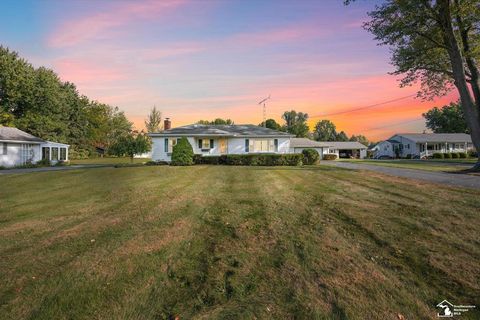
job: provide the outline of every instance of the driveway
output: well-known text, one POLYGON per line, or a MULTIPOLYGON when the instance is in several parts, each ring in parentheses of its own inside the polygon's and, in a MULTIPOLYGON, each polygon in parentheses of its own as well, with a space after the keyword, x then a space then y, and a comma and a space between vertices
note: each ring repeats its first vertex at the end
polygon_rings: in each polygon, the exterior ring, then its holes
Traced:
POLYGON ((399 168, 379 166, 367 164, 335 161, 322 161, 321 164, 326 165, 349 169, 368 170, 394 176, 426 181, 436 183, 449 185, 453 186, 471 188, 476 189, 480 189, 480 176, 477 176, 462 174, 417 170, 413 169, 399 168))
POLYGON ((72 165, 70 166, 47 167, 33 168, 11 169, 0 170, 0 175, 18 174, 25 173, 41 172, 52 171, 59 171, 70 170, 81 169, 90 168, 109 167, 113 167, 113 165, 72 165))

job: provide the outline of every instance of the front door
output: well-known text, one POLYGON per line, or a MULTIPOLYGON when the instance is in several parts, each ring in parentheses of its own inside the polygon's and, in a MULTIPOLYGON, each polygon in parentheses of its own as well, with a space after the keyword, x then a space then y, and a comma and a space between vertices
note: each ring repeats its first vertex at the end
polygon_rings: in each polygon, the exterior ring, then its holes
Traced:
POLYGON ((227 152, 227 140, 223 138, 221 139, 219 139, 219 150, 221 154, 226 154, 227 152))

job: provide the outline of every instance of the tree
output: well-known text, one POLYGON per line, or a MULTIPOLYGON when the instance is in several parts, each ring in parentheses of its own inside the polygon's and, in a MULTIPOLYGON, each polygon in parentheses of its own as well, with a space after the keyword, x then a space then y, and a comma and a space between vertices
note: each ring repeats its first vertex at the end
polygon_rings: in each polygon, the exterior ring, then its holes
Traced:
POLYGON ((424 113, 422 115, 426 120, 426 126, 434 132, 437 133, 469 133, 467 125, 465 121, 462 109, 459 103, 453 103, 453 102, 448 105, 441 107, 442 108, 435 107, 424 113))
MULTIPOLYGON (((268 119, 265 121, 265 127, 274 130, 280 131, 282 130, 282 126, 273 119, 268 119)), ((263 127, 264 126, 264 122, 263 122, 258 125, 261 127, 263 127)))
POLYGON ((198 124, 209 125, 232 125, 234 124, 233 120, 229 119, 228 119, 217 118, 212 121, 204 120, 200 120, 197 122, 198 124))
POLYGON ((296 135, 296 137, 307 137, 309 132, 309 128, 307 123, 308 117, 308 113, 298 112, 291 110, 292 111, 287 111, 282 115, 282 119, 284 119, 286 123, 284 129, 288 132, 292 134, 296 135))
POLYGON ((162 114, 158 109, 157 111, 156 106, 155 106, 151 109, 150 113, 145 121, 145 125, 147 132, 151 133, 152 132, 157 132, 162 130, 162 114))
POLYGON ((356 135, 358 136, 352 135, 349 140, 350 141, 356 141, 361 143, 366 146, 369 146, 370 144, 369 140, 363 135, 356 135))
POLYGON ((336 141, 337 133, 335 124, 329 120, 321 120, 316 123, 314 131, 314 139, 318 141, 336 141))
POLYGON ((141 154, 150 151, 150 143, 148 138, 146 134, 140 133, 138 134, 132 133, 124 135, 117 138, 117 140, 112 144, 108 150, 109 154, 121 157, 124 156, 128 156, 131 158, 131 162, 133 163, 134 155, 137 154, 141 154))
MULTIPOLYGON (((363 26, 373 34, 380 44, 389 46, 392 53, 391 63, 397 68, 392 74, 405 76, 401 82, 402 87, 418 82, 422 85, 418 95, 425 99, 444 94, 454 88, 458 91, 464 116, 476 149, 480 151, 480 73, 477 62, 480 57, 480 9, 476 0, 404 0, 400 1, 388 0, 383 4, 376 7, 369 15, 371 20, 363 26)), ((480 170, 480 157, 473 169, 480 170)), ((353 1, 347 0, 346 4, 353 1)))
POLYGON ((183 137, 178 140, 176 145, 173 146, 171 162, 172 165, 179 166, 183 166, 192 165, 193 163, 193 155, 194 157, 193 149, 191 145, 188 141, 186 137, 183 137))
POLYGON ((347 135, 344 131, 342 131, 337 134, 335 142, 336 141, 340 141, 342 142, 349 141, 349 139, 347 135))

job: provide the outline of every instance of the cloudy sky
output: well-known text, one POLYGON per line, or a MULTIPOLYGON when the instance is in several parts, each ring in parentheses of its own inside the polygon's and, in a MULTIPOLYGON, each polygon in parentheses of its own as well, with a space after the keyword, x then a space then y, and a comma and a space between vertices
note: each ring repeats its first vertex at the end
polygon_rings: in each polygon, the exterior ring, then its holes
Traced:
POLYGON ((389 63, 388 48, 378 47, 372 37, 360 27, 377 1, 360 1, 346 8, 341 0, 304 1, 228 0, 157 0, 153 1, 35 0, 29 1, 3 0, 0 12, 0 44, 18 52, 36 66, 44 65, 55 70, 63 80, 75 83, 81 93, 99 101, 115 105, 122 109, 138 128, 142 128, 144 119, 154 104, 177 126, 218 117, 231 118, 237 123, 261 123, 263 109, 256 103, 271 93, 266 116, 280 121, 282 112, 293 109, 309 113, 312 125, 320 119, 329 119, 349 134, 363 134, 372 139, 382 139, 395 132, 420 132, 425 128, 420 114, 433 106, 439 106, 457 99, 455 93, 435 101, 423 102, 413 97, 416 88, 399 88, 397 78, 387 74, 394 69, 389 63), (363 108, 392 100, 386 104, 363 108))

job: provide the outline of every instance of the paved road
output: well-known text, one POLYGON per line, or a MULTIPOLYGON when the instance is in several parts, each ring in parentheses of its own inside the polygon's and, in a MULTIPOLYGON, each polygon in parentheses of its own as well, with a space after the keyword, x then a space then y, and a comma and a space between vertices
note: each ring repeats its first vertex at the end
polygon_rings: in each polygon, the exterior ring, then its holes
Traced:
POLYGON ((46 167, 34 168, 12 169, 0 170, 0 176, 3 175, 15 174, 26 173, 40 172, 53 171, 74 170, 77 169, 94 168, 105 167, 113 167, 113 165, 70 165, 72 166, 46 167))
POLYGON ((436 183, 469 188, 480 189, 480 176, 476 176, 464 174, 459 174, 442 172, 438 172, 419 170, 411 169, 380 166, 368 164, 333 161, 322 161, 322 165, 327 165, 350 169, 369 170, 385 174, 394 176, 427 181, 436 183))

